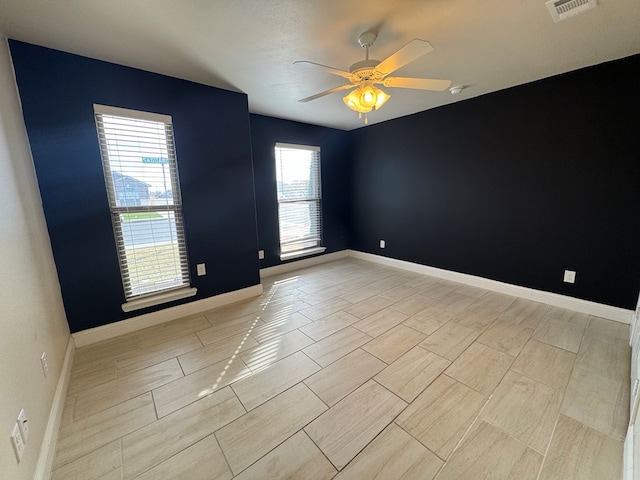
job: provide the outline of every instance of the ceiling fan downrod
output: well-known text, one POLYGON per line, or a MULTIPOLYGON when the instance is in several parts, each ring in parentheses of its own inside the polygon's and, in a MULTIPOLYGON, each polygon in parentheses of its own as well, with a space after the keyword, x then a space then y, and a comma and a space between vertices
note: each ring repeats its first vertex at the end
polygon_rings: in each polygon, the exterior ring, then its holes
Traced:
POLYGON ((376 33, 370 32, 366 32, 361 34, 358 38, 359 43, 366 51, 365 55, 365 60, 369 60, 369 49, 375 41, 377 37, 376 33))

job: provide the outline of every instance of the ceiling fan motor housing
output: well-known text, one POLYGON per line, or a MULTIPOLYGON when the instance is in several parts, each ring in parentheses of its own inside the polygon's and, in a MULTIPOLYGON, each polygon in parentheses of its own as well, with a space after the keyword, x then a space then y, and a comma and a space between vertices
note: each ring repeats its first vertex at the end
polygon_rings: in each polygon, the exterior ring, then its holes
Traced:
POLYGON ((353 64, 350 68, 350 72, 357 76, 360 80, 364 80, 381 81, 383 75, 382 75, 374 69, 381 62, 377 60, 363 60, 353 64))

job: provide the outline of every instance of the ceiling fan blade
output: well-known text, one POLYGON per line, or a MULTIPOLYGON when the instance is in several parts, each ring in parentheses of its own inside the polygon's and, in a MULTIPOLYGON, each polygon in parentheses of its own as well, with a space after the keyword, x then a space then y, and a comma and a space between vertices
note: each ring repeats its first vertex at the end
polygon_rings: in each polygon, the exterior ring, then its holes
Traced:
POLYGON ((382 61, 374 68, 385 75, 387 75, 391 73, 407 64, 432 51, 433 49, 432 45, 426 41, 418 39, 414 39, 396 52, 382 61))
POLYGON ((349 89, 357 87, 352 84, 346 84, 348 85, 343 85, 311 96, 298 100, 299 102, 303 103, 317 99, 330 94, 349 89))
POLYGON ((348 79, 353 75, 349 72, 342 70, 312 62, 306 61, 295 61, 294 64, 298 65, 318 67, 330 73, 341 76, 348 79))
POLYGON ((451 80, 434 79, 399 77, 387 77, 382 82, 384 86, 389 87, 405 88, 438 91, 443 91, 450 87, 451 83, 451 80))

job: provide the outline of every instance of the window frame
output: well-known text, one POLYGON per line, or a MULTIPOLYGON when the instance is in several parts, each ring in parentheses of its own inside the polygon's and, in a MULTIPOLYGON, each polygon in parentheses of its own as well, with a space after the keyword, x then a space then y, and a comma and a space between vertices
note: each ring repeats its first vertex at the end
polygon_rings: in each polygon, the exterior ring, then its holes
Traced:
POLYGON ((197 292, 196 288, 191 287, 191 277, 187 252, 182 209, 182 204, 172 121, 172 116, 97 104, 93 104, 94 113, 105 183, 118 259, 125 302, 122 306, 123 311, 127 312, 183 298, 194 296, 197 292), (110 152, 106 135, 103 116, 116 117, 160 123, 164 125, 168 161, 169 179, 172 195, 172 201, 157 205, 120 205, 113 175, 114 170, 109 159, 110 152), (175 233, 179 267, 179 279, 165 287, 150 288, 137 283, 127 258, 127 250, 125 245, 122 214, 163 213, 167 214, 175 233))
MULTIPOLYGON (((321 151, 320 147, 316 146, 284 143, 277 142, 274 147, 275 166, 277 212, 278 222, 279 257, 283 261, 316 254, 324 252, 327 248, 322 246, 323 238, 322 205, 321 151), (317 192, 317 196, 298 198, 294 200, 285 200, 281 199, 278 183, 279 173, 282 169, 282 160, 278 149, 297 150, 313 153, 312 161, 317 162, 317 165, 314 169, 314 175, 317 179, 317 188, 312 189, 317 192), (294 243, 295 242, 283 242, 282 233, 281 204, 316 202, 316 207, 317 217, 314 223, 317 227, 317 240, 316 245, 286 252, 283 252, 283 245, 294 243)), ((313 240, 314 236, 309 239, 313 240)))

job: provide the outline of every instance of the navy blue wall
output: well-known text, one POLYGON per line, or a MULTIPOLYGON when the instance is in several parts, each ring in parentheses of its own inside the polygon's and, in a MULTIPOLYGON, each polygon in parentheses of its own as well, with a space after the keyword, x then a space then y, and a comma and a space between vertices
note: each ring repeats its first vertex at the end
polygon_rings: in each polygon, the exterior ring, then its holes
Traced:
POLYGON ((640 56, 632 57, 487 95, 351 132, 353 150, 351 247, 358 250, 630 309, 634 308, 640 286, 640 137, 638 130, 640 91, 637 87, 640 56), (562 282, 564 269, 578 271, 575 285, 562 282), (378 248, 380 238, 388 242, 385 251, 378 248))
POLYGON ((25 119, 68 320, 72 332, 105 324, 169 306, 169 304, 125 314, 121 309, 124 298, 101 164, 93 110, 94 103, 172 115, 183 201, 185 228, 193 285, 198 288, 197 296, 174 304, 200 299, 258 284, 257 236, 248 108, 245 95, 10 40, 10 46, 25 119), (207 276, 197 277, 194 272, 197 263, 207 263, 207 276))
POLYGON ((258 115, 250 115, 254 169, 259 245, 265 252, 265 259, 260 261, 262 268, 284 263, 280 261, 275 161, 274 148, 276 142, 319 146, 321 150, 322 216, 323 245, 328 253, 349 248, 350 202, 349 194, 350 152, 347 132, 338 130, 258 115))
POLYGON ((173 117, 193 286, 198 287, 198 297, 172 303, 178 304, 259 284, 259 268, 280 264, 273 148, 277 141, 321 146, 323 201, 323 242, 329 252, 351 248, 625 308, 633 308, 640 288, 640 200, 640 142, 637 131, 640 91, 635 88, 635 73, 640 66, 639 55, 349 132, 249 114, 244 95, 10 40, 22 104, 68 319, 73 332, 167 307, 169 304, 127 314, 122 312, 123 295, 93 115, 93 103, 168 114, 173 117), (576 285, 562 283, 563 269, 577 270, 576 285), (207 263, 207 277, 196 277, 195 264, 207 263), (265 259, 258 264, 257 248, 265 249, 265 259), (388 241, 385 251, 378 248, 380 238, 388 241))

